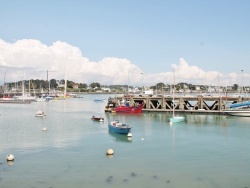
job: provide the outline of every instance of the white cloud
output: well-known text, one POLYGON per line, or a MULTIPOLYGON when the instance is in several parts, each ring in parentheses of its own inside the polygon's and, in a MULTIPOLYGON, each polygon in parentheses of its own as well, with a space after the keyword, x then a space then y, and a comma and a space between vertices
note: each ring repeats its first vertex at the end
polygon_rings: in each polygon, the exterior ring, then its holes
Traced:
MULTIPOLYGON (((3 77, 6 72, 6 82, 21 80, 25 73, 25 79, 46 79, 47 77, 46 71, 49 70, 49 78, 64 79, 67 67, 67 79, 76 82, 89 84, 93 82, 97 82, 108 85, 115 84, 121 84, 140 85, 150 86, 160 82, 167 84, 173 83, 173 72, 165 72, 153 74, 142 73, 141 69, 127 59, 122 59, 114 57, 105 57, 97 62, 92 62, 86 57, 84 57, 80 49, 64 42, 58 41, 49 46, 46 45, 37 40, 27 39, 19 40, 14 43, 8 43, 0 39, 0 73, 3 77)), ((178 64, 173 64, 171 66, 175 73, 176 82, 185 82, 194 84, 231 85, 235 83, 239 83, 239 75, 236 73, 232 73, 225 75, 216 71, 211 71, 207 72, 195 66, 190 66, 182 57, 178 64)))

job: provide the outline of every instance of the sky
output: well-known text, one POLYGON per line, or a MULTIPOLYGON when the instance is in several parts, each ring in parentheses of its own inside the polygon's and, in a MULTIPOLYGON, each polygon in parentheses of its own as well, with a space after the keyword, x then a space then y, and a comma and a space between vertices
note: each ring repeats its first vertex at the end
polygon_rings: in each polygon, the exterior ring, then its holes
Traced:
POLYGON ((48 0, 39 1, 29 0, 18 1, 14 0, 0 0, 0 84, 26 79, 47 79, 47 70, 50 79, 65 79, 80 83, 88 83, 97 82, 102 85, 127 84, 134 86, 151 86, 161 82, 168 84, 183 82, 194 84, 221 85, 227 86, 235 84, 244 85, 250 85, 250 19, 250 0, 175 0, 127 0, 123 1, 111 0, 48 0))

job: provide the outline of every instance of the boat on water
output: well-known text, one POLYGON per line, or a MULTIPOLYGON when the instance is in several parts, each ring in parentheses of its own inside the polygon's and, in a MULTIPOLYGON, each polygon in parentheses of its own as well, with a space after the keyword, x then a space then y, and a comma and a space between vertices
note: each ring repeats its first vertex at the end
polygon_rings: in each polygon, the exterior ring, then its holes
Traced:
POLYGON ((10 97, 5 97, 5 96, 2 98, 0 98, 0 103, 5 103, 20 104, 29 104, 32 102, 29 100, 20 100, 10 97))
POLYGON ((224 110, 223 112, 229 115, 236 116, 246 117, 250 117, 250 108, 246 109, 232 109, 224 110))
POLYGON ((184 121, 185 117, 183 116, 175 116, 175 110, 176 106, 174 102, 175 92, 175 76, 173 72, 174 78, 173 91, 173 95, 172 110, 172 117, 169 119, 171 123, 178 123, 184 121))
POLYGON ((93 115, 91 119, 95 121, 100 121, 100 122, 104 121, 104 118, 102 117, 98 117, 93 115))
POLYGON ((144 106, 144 103, 138 104, 140 103, 136 103, 132 105, 128 104, 130 103, 125 101, 121 102, 116 102, 115 99, 111 99, 111 97, 108 101, 108 102, 105 108, 105 112, 109 112, 124 113, 142 113, 142 110, 144 106))
POLYGON ((114 112, 119 113, 142 113, 142 110, 144 106, 144 103, 140 103, 142 104, 136 104, 132 106, 127 105, 123 105, 117 106, 114 108, 114 112))
POLYGON ((175 123, 181 122, 184 121, 185 117, 181 116, 175 116, 177 117, 173 116, 175 117, 170 118, 170 122, 175 123))
POLYGON ((38 117, 46 117, 46 116, 45 112, 41 110, 37 110, 35 116, 38 117))
POLYGON ((245 102, 240 102, 231 104, 228 106, 230 107, 222 111, 226 114, 234 116, 249 117, 250 117, 250 101, 243 101, 245 102))
POLYGON ((111 131, 115 133, 124 134, 128 134, 130 131, 132 127, 126 124, 119 121, 120 120, 114 120, 116 121, 111 121, 108 125, 109 131, 111 131))

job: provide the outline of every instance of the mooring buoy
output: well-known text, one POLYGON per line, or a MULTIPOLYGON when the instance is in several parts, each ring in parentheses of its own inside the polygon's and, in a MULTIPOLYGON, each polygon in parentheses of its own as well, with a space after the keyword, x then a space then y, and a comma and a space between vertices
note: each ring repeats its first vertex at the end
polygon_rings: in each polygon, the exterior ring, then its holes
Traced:
POLYGON ((7 161, 14 161, 14 156, 12 154, 8 154, 6 157, 7 161))
POLYGON ((127 135, 127 137, 132 137, 132 133, 130 131, 127 135))
POLYGON ((113 149, 108 149, 106 152, 107 155, 113 155, 114 153, 113 149))

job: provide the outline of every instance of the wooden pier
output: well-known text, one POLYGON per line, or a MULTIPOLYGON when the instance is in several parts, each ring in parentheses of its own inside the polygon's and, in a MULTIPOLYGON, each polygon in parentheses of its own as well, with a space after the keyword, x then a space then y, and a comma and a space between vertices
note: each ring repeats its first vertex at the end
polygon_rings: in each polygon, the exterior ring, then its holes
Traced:
POLYGON ((173 100, 172 96, 134 96, 124 95, 124 97, 116 97, 116 100, 120 100, 125 99, 125 100, 130 102, 130 104, 140 103, 144 102, 145 106, 144 104, 143 112, 172 112, 174 107, 175 112, 190 113, 215 113, 219 114, 223 113, 223 110, 227 108, 231 104, 244 101, 249 100, 249 98, 235 97, 225 97, 203 96, 175 96, 174 101, 173 100))

